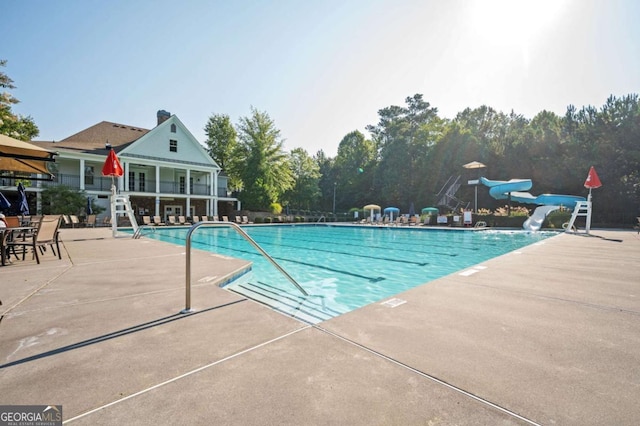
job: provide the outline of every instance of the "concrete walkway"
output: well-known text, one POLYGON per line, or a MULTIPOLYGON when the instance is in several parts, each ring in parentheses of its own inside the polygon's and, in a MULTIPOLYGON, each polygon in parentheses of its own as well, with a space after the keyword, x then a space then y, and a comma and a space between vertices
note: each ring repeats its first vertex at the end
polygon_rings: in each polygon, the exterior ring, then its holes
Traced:
POLYGON ((640 239, 635 231, 593 231, 591 236, 562 234, 395 296, 401 303, 397 307, 376 303, 314 326, 303 324, 217 286, 247 266, 246 262, 194 250, 192 262, 192 314, 184 314, 185 248, 147 239, 112 238, 109 229, 63 229, 63 261, 47 253, 39 266, 29 259, 0 268, 0 404, 62 404, 65 423, 96 425, 149 424, 330 425, 345 424, 382 425, 500 425, 523 424, 566 425, 640 425, 640 239))

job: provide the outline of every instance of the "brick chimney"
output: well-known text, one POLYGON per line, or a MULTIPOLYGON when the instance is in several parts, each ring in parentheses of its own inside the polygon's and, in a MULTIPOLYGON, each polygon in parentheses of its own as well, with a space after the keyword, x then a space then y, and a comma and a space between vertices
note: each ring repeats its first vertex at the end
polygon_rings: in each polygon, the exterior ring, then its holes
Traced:
POLYGON ((159 110, 157 113, 157 125, 159 125, 165 121, 170 118, 171 115, 170 112, 163 110, 159 110))

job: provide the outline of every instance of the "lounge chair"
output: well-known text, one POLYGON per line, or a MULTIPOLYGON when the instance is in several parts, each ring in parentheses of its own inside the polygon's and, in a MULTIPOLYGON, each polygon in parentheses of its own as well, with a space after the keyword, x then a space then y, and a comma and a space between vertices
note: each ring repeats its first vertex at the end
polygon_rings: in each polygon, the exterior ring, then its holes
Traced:
POLYGON ((208 216, 204 215, 202 217, 201 215, 202 221, 209 221, 209 220, 208 216))
POLYGON ((229 222, 228 216, 222 216, 222 221, 225 222, 229 222))
POLYGON ((7 244, 15 252, 15 247, 22 247, 22 259, 25 260, 26 247, 31 247, 32 253, 38 264, 40 263, 39 252, 43 253, 43 248, 49 245, 56 256, 56 249, 58 258, 61 259, 61 253, 59 247, 58 231, 61 221, 61 215, 45 215, 40 218, 35 231, 32 235, 17 238, 7 244), (54 250, 54 244, 57 247, 54 250))
POLYGON ((172 226, 177 225, 177 224, 175 216, 171 215, 170 214, 167 218, 168 222, 168 225, 172 226))
POLYGON ((186 220, 185 216, 178 216, 178 223, 181 225, 191 225, 191 223, 187 221, 186 220))
POLYGON ((240 224, 242 223, 242 220, 240 216, 235 216, 235 223, 240 224))
POLYGON ((62 215, 62 217, 65 227, 72 227, 72 223, 68 215, 62 215))
POLYGON ((69 217, 71 221, 72 225, 73 228, 78 227, 80 226, 80 222, 77 216, 75 215, 70 215, 69 217))
POLYGON ((96 215, 92 215, 94 214, 87 216, 86 226, 89 227, 95 227, 96 225, 96 215))
POLYGON ((162 222, 160 216, 154 216, 153 219, 153 225, 158 226, 162 226, 166 225, 166 224, 162 222))
POLYGON ((151 218, 150 216, 142 216, 142 219, 143 225, 152 225, 151 218))
POLYGON ((254 222, 249 221, 248 216, 242 216, 242 224, 250 224, 254 222))

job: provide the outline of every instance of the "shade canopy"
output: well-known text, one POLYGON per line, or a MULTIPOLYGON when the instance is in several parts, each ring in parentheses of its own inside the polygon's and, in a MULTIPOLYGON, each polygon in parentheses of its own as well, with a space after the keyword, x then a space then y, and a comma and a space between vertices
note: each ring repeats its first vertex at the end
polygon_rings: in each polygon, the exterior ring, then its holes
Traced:
POLYGON ((439 213, 439 209, 434 207, 425 207, 427 208, 423 208, 421 211, 422 214, 434 215, 438 215, 439 213))
POLYGON ((390 220, 393 221, 394 219, 394 213, 396 216, 397 217, 400 211, 400 209, 396 207, 386 207, 383 211, 386 216, 387 214, 390 216, 390 220))
POLYGON ((380 211, 381 209, 381 207, 377 205, 373 204, 370 204, 363 207, 363 210, 368 211, 366 210, 370 210, 370 219, 373 224, 374 218, 374 213, 376 210, 380 211))
POLYGON ((54 162, 55 158, 56 152, 47 150, 36 145, 9 137, 10 136, 0 134, 0 172, 8 172, 34 174, 40 174, 45 175, 48 180, 52 180, 54 176, 47 168, 47 163, 54 162))
POLYGON ((463 165, 463 168, 470 169, 475 169, 484 168, 487 166, 477 161, 474 161, 463 165))
POLYGON ((114 176, 119 177, 124 175, 124 171, 115 152, 112 147, 109 153, 105 162, 102 169, 102 176, 114 176))

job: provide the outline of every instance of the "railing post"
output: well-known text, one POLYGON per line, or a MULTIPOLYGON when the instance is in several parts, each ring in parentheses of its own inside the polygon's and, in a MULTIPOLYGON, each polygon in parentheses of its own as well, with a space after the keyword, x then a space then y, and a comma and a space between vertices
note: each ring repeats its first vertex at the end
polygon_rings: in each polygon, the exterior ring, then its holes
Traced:
POLYGON ((193 312, 191 305, 191 237, 194 231, 199 227, 204 225, 223 226, 227 226, 233 228, 255 248, 277 269, 305 296, 310 296, 292 276, 287 273, 269 254, 238 225, 232 222, 202 221, 192 225, 188 231, 186 237, 186 256, 185 299, 185 308, 180 312, 184 314, 193 312))

